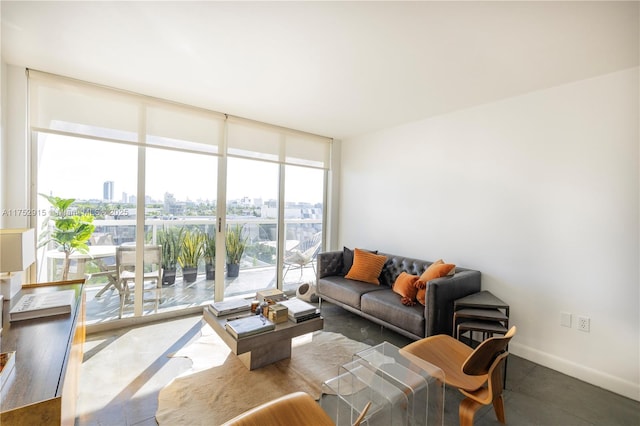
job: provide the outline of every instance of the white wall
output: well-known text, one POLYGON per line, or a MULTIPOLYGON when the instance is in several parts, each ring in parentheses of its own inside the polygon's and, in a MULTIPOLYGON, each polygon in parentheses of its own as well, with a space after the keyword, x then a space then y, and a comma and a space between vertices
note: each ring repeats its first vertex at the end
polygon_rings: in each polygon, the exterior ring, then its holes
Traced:
POLYGON ((511 305, 511 322, 519 327, 510 350, 517 355, 640 401, 639 185, 639 74, 636 68, 520 96, 344 140, 342 146, 340 238, 342 244, 432 260, 441 259, 483 272, 482 286, 511 305), (590 333, 576 330, 577 315, 591 317, 590 333), (560 312, 573 313, 572 328, 560 327, 560 312))

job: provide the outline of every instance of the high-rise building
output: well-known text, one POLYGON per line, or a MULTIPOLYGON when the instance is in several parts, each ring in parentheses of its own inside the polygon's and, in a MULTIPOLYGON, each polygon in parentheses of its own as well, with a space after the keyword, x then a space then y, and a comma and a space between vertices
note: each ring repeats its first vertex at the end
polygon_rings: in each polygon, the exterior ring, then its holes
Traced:
POLYGON ((107 201, 111 201, 113 200, 114 188, 114 182, 112 181, 105 181, 103 185, 103 200, 107 201))

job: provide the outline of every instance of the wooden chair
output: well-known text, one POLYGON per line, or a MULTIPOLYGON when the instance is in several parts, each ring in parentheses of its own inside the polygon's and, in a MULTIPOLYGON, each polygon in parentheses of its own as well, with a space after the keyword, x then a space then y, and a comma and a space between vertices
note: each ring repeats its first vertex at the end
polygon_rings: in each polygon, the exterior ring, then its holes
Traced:
MULTIPOLYGON (((118 246, 116 249, 116 283, 120 296, 120 300, 119 317, 121 318, 123 313, 125 304, 130 301, 134 291, 135 283, 136 246, 118 246)), ((155 295, 154 299, 144 299, 143 302, 154 302, 156 311, 157 311, 160 297, 160 290, 162 286, 162 259, 161 246, 157 245, 145 245, 143 259, 145 270, 143 274, 143 291, 147 292, 152 291, 155 295), (152 286, 147 286, 144 284, 151 284, 152 286)))
MULTIPOLYGON (((232 419, 226 422, 223 426, 289 426, 293 425, 300 426, 335 426, 335 424, 329 416, 313 398, 309 394, 302 392, 295 392, 273 400, 247 411, 232 419)), ((364 418, 371 404, 372 403, 368 403, 352 426, 359 426, 364 418)))
POLYGON ((447 385, 455 387, 466 397, 460 404, 459 415, 461 426, 469 426, 473 424, 475 412, 483 405, 493 404, 497 419, 502 423, 506 423, 504 410, 503 389, 503 373, 504 361, 508 355, 507 345, 516 332, 516 327, 512 326, 504 336, 496 336, 483 341, 475 350, 452 337, 447 335, 435 335, 412 343, 400 349, 400 353, 419 365, 421 359, 440 368, 444 373, 444 380, 447 385))

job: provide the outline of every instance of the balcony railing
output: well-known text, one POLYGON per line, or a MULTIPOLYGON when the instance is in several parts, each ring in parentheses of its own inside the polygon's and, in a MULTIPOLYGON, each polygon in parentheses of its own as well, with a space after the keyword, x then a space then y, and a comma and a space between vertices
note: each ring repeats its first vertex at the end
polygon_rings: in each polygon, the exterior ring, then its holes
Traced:
MULTIPOLYGON (((295 271, 286 272, 287 267, 277 272, 277 221, 273 219, 253 218, 227 218, 227 225, 241 224, 247 239, 247 248, 242 258, 239 277, 227 278, 225 273, 224 288, 225 297, 252 294, 261 289, 276 287, 277 273, 284 274, 283 286, 285 290, 294 291, 303 282, 315 282, 315 260, 295 271)), ((176 284, 158 289, 158 304, 144 304, 144 315, 165 311, 205 305, 213 301, 215 281, 206 279, 204 263, 200 262, 197 280, 192 283, 183 282, 179 269, 176 284)), ((84 275, 99 271, 105 267, 96 263, 115 264, 115 246, 135 242, 136 228, 135 218, 126 220, 94 220, 96 227, 92 244, 103 244, 114 246, 114 257, 104 256, 99 259, 89 259, 81 273, 84 275)), ((109 287, 108 278, 97 273, 87 282, 87 320, 89 324, 117 319, 119 312, 120 295, 114 287, 109 287)), ((184 227, 210 233, 214 231, 216 224, 216 218, 194 218, 189 217, 177 219, 146 219, 145 224, 145 243, 157 244, 158 231, 167 227, 184 227)), ((286 251, 293 249, 322 231, 322 219, 290 219, 285 221, 286 251)), ((45 268, 47 277, 56 279, 58 261, 40 261, 39 264, 45 268)), ((133 304, 125 304, 124 317, 133 315, 133 304)), ((79 273, 79 261, 71 264, 71 275, 79 273)), ((40 255, 46 257, 45 251, 40 255)))

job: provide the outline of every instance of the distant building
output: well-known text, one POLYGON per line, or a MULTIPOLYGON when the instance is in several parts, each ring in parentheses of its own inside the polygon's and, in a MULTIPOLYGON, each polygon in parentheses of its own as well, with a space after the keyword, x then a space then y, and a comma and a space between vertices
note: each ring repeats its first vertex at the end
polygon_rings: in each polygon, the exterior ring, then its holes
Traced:
POLYGON ((114 182, 112 181, 105 181, 103 184, 103 200, 106 201, 111 201, 113 200, 114 190, 114 182))

